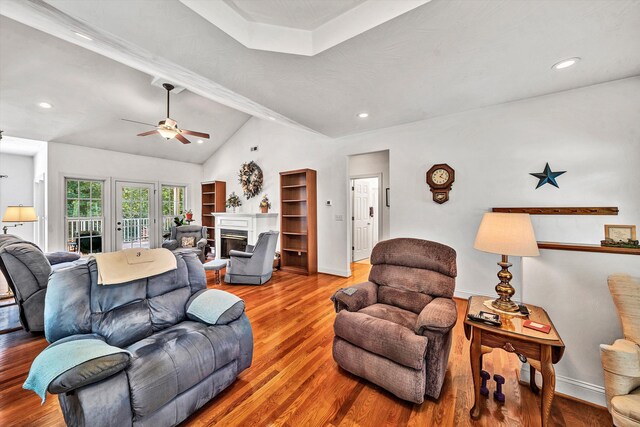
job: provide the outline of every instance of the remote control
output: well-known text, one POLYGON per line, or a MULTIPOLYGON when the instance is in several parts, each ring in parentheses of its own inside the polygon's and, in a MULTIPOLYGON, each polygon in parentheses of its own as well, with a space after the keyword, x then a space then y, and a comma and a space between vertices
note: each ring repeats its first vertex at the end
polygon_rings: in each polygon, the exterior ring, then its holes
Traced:
POLYGON ((524 304, 520 304, 519 307, 519 311, 522 315, 527 316, 529 316, 530 313, 528 309, 524 304))
POLYGON ((482 317, 478 315, 472 314, 471 313, 467 315, 468 319, 472 320, 473 321, 486 323, 495 326, 501 326, 501 322, 499 322, 487 319, 482 317))

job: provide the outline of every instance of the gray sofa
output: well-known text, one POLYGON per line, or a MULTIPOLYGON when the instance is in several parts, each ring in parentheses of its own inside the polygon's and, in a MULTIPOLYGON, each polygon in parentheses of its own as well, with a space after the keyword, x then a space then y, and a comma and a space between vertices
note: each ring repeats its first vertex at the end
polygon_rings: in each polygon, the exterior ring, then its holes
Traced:
POLYGON ((180 226, 171 226, 170 237, 162 243, 162 247, 174 251, 184 252, 187 251, 193 251, 197 253, 201 261, 204 262, 205 260, 207 244, 207 228, 203 226, 193 225, 184 225, 180 226), (183 237, 194 237, 196 246, 193 248, 183 248, 181 244, 183 237))
POLYGON ((248 245, 246 251, 230 250, 230 260, 226 272, 224 280, 228 283, 233 284, 253 284, 260 285, 269 281, 272 276, 276 245, 279 233, 276 231, 268 231, 260 234, 255 246, 248 245))
POLYGON ((50 278, 45 307, 45 336, 50 343, 93 337, 130 352, 130 359, 106 371, 99 366, 100 361, 81 366, 80 372, 66 375, 67 381, 52 381, 48 392, 57 393, 66 423, 71 426, 172 426, 178 424, 231 384, 239 373, 251 366, 253 350, 252 328, 245 313, 228 324, 211 326, 187 319, 186 310, 193 299, 206 289, 205 272, 195 253, 176 253, 177 270, 120 285, 97 285, 97 264, 93 258, 85 264, 54 272, 50 278))
POLYGON ((24 329, 29 332, 44 332, 44 309, 45 297, 49 275, 53 271, 71 266, 81 257, 76 253, 61 252, 45 254, 38 246, 13 235, 0 235, 0 272, 4 275, 13 294, 19 309, 19 318, 24 329))

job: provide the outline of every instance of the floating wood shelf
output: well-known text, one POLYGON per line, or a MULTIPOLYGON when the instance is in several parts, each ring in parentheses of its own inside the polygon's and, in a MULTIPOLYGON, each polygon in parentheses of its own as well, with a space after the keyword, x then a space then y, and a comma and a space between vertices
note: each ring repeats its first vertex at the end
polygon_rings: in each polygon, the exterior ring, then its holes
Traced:
POLYGON ((495 207, 491 210, 494 212, 511 213, 527 213, 531 215, 618 215, 619 210, 618 207, 495 207))
POLYGON ((617 254, 640 255, 640 249, 619 247, 603 246, 595 244, 569 243, 551 242, 546 242, 538 241, 538 248, 543 249, 573 251, 591 252, 602 253, 617 254))

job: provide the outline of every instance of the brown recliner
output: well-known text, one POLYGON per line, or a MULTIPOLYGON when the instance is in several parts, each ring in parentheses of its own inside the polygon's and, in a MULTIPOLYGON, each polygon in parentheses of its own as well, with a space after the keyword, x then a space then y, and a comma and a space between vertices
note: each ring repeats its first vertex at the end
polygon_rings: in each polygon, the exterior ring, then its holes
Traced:
POLYGON ((358 291, 348 296, 349 288, 339 290, 332 298, 337 312, 334 328, 333 357, 342 368, 384 388, 400 398, 421 404, 426 396, 438 399, 444 381, 452 339, 452 329, 457 319, 456 303, 452 300, 455 286, 456 268, 456 252, 448 246, 430 241, 407 238, 399 238, 380 242, 374 247, 371 257, 372 267, 368 281, 351 287, 358 291))

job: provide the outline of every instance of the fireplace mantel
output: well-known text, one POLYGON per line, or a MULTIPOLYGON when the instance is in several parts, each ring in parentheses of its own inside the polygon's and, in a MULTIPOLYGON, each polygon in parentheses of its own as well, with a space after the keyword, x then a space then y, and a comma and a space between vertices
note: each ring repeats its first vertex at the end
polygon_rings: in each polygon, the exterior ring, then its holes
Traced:
POLYGON ((222 229, 247 231, 248 244, 255 245, 259 234, 271 230, 278 231, 278 213, 239 213, 217 212, 210 213, 215 217, 215 229, 216 259, 220 259, 221 249, 220 245, 221 241, 220 233, 222 229))

